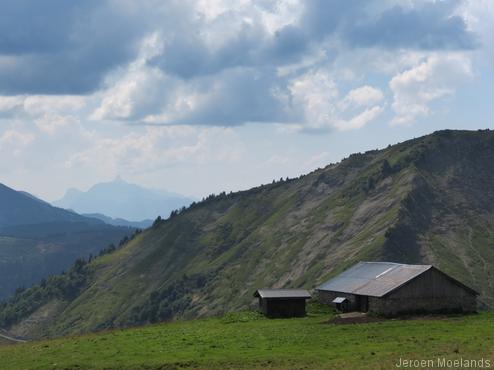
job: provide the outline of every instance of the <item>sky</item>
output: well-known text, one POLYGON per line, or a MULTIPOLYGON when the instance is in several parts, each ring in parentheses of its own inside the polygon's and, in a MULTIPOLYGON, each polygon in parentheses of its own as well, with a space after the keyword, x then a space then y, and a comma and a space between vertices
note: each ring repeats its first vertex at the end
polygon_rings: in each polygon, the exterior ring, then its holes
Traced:
POLYGON ((0 182, 51 201, 62 197, 68 188, 88 189, 91 185, 120 176, 130 182, 200 198, 211 193, 245 189, 285 177, 294 177, 338 161, 352 153, 380 148, 442 129, 475 129, 494 128, 492 99, 494 82, 494 2, 489 0, 452 1, 400 0, 235 0, 72 0, 0 0, 0 182))

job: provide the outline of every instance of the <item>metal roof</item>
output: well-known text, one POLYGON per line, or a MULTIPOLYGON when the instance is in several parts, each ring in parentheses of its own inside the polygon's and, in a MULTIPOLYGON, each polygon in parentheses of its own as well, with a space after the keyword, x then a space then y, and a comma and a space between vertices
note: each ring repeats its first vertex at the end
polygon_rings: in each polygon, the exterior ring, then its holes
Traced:
POLYGON ((338 292, 377 297, 381 297, 394 290, 428 270, 433 267, 430 265, 412 265, 384 262, 360 262, 337 276, 324 283, 316 288, 318 290, 338 292))
POLYGON ((303 289, 258 289, 254 294, 255 297, 266 298, 279 299, 302 298, 307 299, 312 298, 310 294, 307 290, 303 289))

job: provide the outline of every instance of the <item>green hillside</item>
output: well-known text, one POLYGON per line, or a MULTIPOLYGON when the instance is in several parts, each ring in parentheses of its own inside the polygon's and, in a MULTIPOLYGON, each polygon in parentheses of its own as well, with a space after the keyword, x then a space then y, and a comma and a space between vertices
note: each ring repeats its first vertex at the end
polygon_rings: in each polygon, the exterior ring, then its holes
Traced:
POLYGON ((183 318, 194 318, 247 308, 253 303, 252 292, 258 287, 312 287, 360 260, 383 260, 408 263, 430 263, 479 291, 483 308, 494 305, 494 289, 492 275, 494 254, 494 132, 442 131, 380 150, 354 155, 340 162, 295 179, 282 181, 236 193, 213 196, 153 226, 116 251, 94 260, 84 268, 85 280, 73 296, 47 294, 45 289, 26 291, 0 310, 0 325, 8 326, 15 335, 32 337, 73 333, 183 318), (13 311, 26 313, 12 320, 13 311))
POLYGON ((101 249, 112 243, 117 243, 127 235, 133 232, 131 228, 110 226, 97 219, 82 216, 66 210, 54 207, 24 192, 20 192, 0 184, 0 301, 6 299, 12 295, 16 289, 29 286, 52 274, 58 274, 70 266, 77 258, 99 253, 101 249))
POLYGON ((391 320, 366 324, 336 325, 328 322, 331 314, 312 311, 307 318, 291 319, 266 319, 254 313, 233 313, 223 317, 171 323, 124 330, 114 330, 100 333, 14 345, 0 346, 0 369, 12 370, 25 369, 174 369, 331 369, 395 369, 399 359, 431 359, 435 361, 484 361, 484 365, 494 363, 494 339, 492 332, 494 317, 491 313, 458 317, 405 320, 391 320))

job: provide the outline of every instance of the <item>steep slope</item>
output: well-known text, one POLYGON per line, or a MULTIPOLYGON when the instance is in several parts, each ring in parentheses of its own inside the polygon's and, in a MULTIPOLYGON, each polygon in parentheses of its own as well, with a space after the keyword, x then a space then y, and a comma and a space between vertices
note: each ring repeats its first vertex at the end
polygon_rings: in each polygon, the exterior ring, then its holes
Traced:
POLYGON ((178 194, 145 188, 137 185, 126 182, 120 178, 110 182, 97 184, 90 188, 87 192, 83 192, 76 189, 69 189, 63 198, 54 202, 54 205, 68 209, 72 209, 79 213, 91 214, 92 213, 99 213, 112 218, 120 218, 131 221, 140 221, 148 219, 154 220, 159 215, 168 217, 171 211, 181 208, 190 204, 194 200, 178 194))
POLYGON ((8 324, 15 335, 52 335, 145 323, 181 317, 189 318, 219 313, 248 306, 253 302, 252 293, 257 287, 304 287, 309 288, 360 260, 384 260, 408 263, 431 263, 481 292, 481 302, 486 307, 494 304, 491 271, 494 264, 493 230, 494 218, 494 132, 442 131, 377 151, 353 155, 339 163, 292 180, 270 184, 235 194, 212 196, 165 221, 158 222, 114 252, 96 259, 83 267, 85 281, 72 297, 48 294, 14 321, 8 313, 19 309, 37 293, 36 289, 20 294, 0 311, 0 323, 8 324))
POLYGON ((59 273, 72 264, 76 258, 97 253, 103 248, 122 239, 126 235, 133 231, 128 228, 119 228, 107 225, 101 221, 94 218, 84 217, 72 212, 54 207, 43 201, 27 193, 14 190, 0 183, 0 300, 7 298, 18 288, 28 286, 51 274, 59 273))

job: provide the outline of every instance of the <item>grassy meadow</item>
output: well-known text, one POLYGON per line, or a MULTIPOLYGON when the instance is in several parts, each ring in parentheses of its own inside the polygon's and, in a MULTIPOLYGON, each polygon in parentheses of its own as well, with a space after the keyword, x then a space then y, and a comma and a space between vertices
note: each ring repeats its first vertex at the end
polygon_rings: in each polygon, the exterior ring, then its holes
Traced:
POLYGON ((466 316, 432 317, 404 320, 390 320, 370 323, 337 325, 328 322, 332 314, 312 306, 308 317, 292 319, 267 319, 254 312, 232 313, 222 317, 159 324, 143 327, 110 331, 11 345, 0 344, 0 369, 236 369, 393 369, 400 357, 410 359, 433 359, 437 358, 478 360, 484 358, 494 364, 494 313, 485 313, 466 316))

